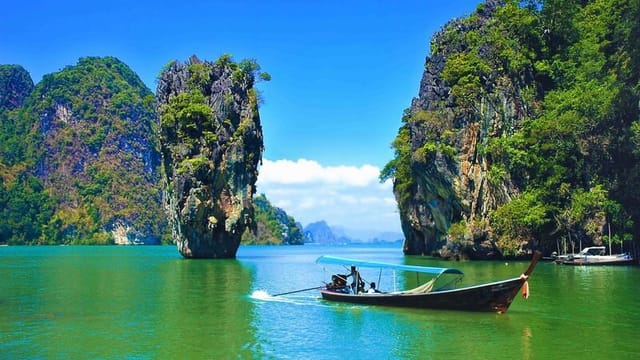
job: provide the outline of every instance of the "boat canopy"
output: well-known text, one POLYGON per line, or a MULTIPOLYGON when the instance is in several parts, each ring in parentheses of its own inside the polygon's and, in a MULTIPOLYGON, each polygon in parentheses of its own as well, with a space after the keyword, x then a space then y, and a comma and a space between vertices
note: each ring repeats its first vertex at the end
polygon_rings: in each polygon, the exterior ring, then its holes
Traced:
POLYGON ((593 246, 591 247, 587 247, 582 250, 577 254, 579 255, 604 255, 606 251, 606 250, 605 246, 593 246))
POLYGON ((428 267, 410 265, 394 264, 372 261, 351 259, 327 255, 322 255, 316 261, 317 264, 331 264, 373 268, 388 269, 402 271, 426 273, 438 275, 445 274, 451 274, 464 275, 460 270, 452 268, 428 267))

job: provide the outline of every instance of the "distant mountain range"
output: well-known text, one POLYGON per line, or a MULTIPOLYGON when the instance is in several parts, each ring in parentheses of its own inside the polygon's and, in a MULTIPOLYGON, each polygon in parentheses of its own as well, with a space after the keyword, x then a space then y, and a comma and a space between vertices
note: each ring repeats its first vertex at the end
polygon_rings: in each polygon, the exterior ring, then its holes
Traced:
POLYGON ((351 229, 338 226, 331 226, 323 220, 308 224, 304 228, 304 244, 335 245, 344 245, 356 243, 386 243, 401 242, 404 238, 401 233, 389 232, 380 232, 373 230, 351 229))

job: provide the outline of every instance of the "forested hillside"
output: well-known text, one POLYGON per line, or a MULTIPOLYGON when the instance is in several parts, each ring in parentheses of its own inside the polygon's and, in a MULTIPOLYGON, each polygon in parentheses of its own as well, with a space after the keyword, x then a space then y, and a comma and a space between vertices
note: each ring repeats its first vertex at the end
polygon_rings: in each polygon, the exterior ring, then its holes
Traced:
POLYGON ((34 176, 32 169, 35 163, 28 154, 34 150, 30 146, 32 141, 30 133, 30 125, 21 119, 24 115, 19 111, 27 97, 33 89, 34 85, 29 73, 23 68, 17 65, 0 65, 0 244, 20 244, 37 242, 43 240, 43 234, 54 212, 54 201, 43 189, 41 180, 34 176))
MULTIPOLYGON (((165 222, 160 207, 161 194, 159 186, 159 154, 155 131, 155 97, 132 70, 116 58, 102 58, 83 58, 74 66, 69 66, 59 72, 47 75, 30 91, 21 106, 2 110, 2 130, 3 144, 0 154, 7 176, 2 177, 6 217, 2 218, 3 240, 8 243, 37 243, 60 244, 159 243, 165 222), (34 215, 24 218, 22 212, 34 215)), ((8 78, 4 76, 4 84, 15 84, 16 77, 8 78)), ((15 89, 16 85, 6 85, 5 89, 15 89)))
POLYGON ((566 247, 606 242, 610 237, 619 249, 623 239, 628 252, 632 239, 640 239, 640 116, 640 2, 634 0, 500 1, 488 0, 468 17, 452 21, 433 37, 418 96, 407 110, 393 145, 396 154, 382 172, 381 179, 393 178, 405 237, 405 253, 481 258, 524 255, 537 247, 548 252, 566 247))
POLYGON ((253 199, 256 228, 255 233, 247 229, 243 235, 242 244, 266 245, 300 245, 304 244, 304 239, 301 227, 296 223, 294 218, 290 216, 283 210, 272 205, 263 193, 253 199))

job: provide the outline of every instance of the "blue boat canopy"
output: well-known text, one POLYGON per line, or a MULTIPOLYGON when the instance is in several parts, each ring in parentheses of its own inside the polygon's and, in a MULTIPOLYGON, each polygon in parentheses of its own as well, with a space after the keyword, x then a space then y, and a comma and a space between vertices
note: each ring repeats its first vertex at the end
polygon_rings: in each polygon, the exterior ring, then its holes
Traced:
POLYGON ((372 261, 352 259, 345 258, 327 255, 324 255, 319 257, 316 261, 317 264, 330 264, 373 268, 397 270, 398 271, 404 271, 426 273, 438 275, 445 274, 453 274, 464 275, 460 270, 452 268, 428 267, 410 265, 394 264, 372 261))

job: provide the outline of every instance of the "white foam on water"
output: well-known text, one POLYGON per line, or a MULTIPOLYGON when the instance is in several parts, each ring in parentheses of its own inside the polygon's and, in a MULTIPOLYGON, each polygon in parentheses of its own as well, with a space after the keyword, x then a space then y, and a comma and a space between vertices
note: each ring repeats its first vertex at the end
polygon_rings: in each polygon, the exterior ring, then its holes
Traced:
POLYGON ((281 302, 292 302, 292 300, 285 297, 279 297, 270 295, 267 291, 261 290, 256 290, 249 296, 253 299, 264 301, 281 302))
POLYGON ((249 296, 254 299, 265 300, 272 298, 266 291, 262 290, 256 290, 249 296))
POLYGON ((274 302, 287 303, 295 305, 302 305, 323 306, 318 300, 318 296, 274 296, 270 295, 267 291, 261 290, 257 290, 250 293, 249 297, 256 300, 274 302))

